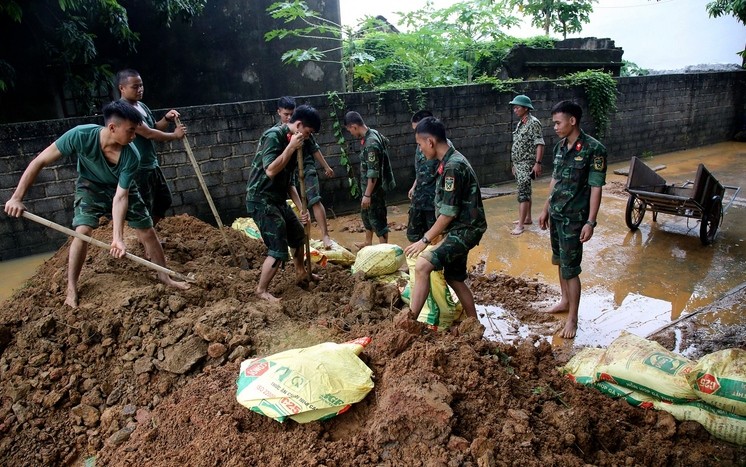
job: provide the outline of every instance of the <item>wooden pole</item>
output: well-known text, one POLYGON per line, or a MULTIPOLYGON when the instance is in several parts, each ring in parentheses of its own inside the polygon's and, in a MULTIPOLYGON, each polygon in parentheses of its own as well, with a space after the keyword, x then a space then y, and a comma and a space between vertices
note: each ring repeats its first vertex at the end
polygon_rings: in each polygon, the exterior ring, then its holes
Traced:
MULTIPOLYGON (((106 250, 110 250, 112 246, 101 241, 75 231, 38 216, 27 211, 23 211, 22 216, 23 217, 68 235, 82 240, 88 243, 106 250)), ((187 282, 194 282, 195 278, 193 274, 185 275, 171 270, 160 265, 156 264, 125 251, 125 256, 129 259, 137 263, 145 266, 149 268, 187 282)))
MULTIPOLYGON (((308 211, 303 160, 303 149, 301 145, 296 151, 299 177, 300 182, 301 214, 308 211)), ((305 247, 305 261, 307 272, 309 282, 312 277, 311 252, 310 251, 310 216, 309 221, 304 225, 305 233, 304 239, 305 247)))
MULTIPOLYGON (((228 240, 228 239, 224 231, 224 227, 219 214, 214 203, 195 157, 188 139, 185 134, 183 140, 184 146, 209 205, 214 216, 219 230, 225 243, 231 254, 233 260, 236 266, 247 267, 240 263, 237 256, 228 240)), ((175 121, 177 125, 181 125, 180 117, 176 117, 175 121)))

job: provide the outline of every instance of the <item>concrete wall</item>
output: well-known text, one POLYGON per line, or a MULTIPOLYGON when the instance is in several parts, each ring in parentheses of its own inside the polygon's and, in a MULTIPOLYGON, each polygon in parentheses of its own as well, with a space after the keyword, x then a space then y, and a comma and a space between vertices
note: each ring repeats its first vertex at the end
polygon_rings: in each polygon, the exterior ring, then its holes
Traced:
MULTIPOLYGON (((644 152, 661 153, 706 145, 727 140, 744 125, 746 71, 681 75, 667 75, 618 79, 618 109, 612 118, 609 134, 601 140, 608 146, 610 161, 621 161, 644 152)), ((468 157, 484 185, 511 180, 509 153, 511 133, 515 123, 508 103, 515 94, 496 92, 488 84, 416 90, 341 94, 347 110, 359 110, 368 124, 390 138, 393 165, 399 187, 390 196, 390 202, 404 201, 414 176, 413 165, 414 139, 409 121, 411 115, 421 101, 444 120, 449 130, 449 136, 460 151, 468 157)), ((191 145, 224 223, 228 225, 236 218, 244 215, 244 192, 250 163, 260 134, 275 122, 275 99, 179 109, 188 128, 191 145)), ((31 159, 66 130, 79 123, 100 122, 93 119, 68 119, 4 125, 0 125, 0 203, 10 197, 23 171, 31 159)), ((64 161, 44 170, 26 198, 27 208, 32 212, 67 226, 71 222, 75 171, 74 161, 64 161)), ((163 170, 174 191, 173 213, 188 213, 214 224, 214 220, 181 141, 161 145, 160 152, 163 170)), ((324 204, 337 214, 355 211, 360 202, 349 197, 346 170, 339 165, 340 149, 331 130, 330 105, 326 95, 317 95, 298 99, 299 103, 308 103, 319 109, 323 119, 319 143, 336 175, 330 180, 321 175, 324 204)), ((3 217, 0 223, 0 260, 55 249, 65 240, 62 235, 25 220, 3 217)), ((587 110, 583 88, 566 88, 563 82, 535 81, 522 83, 514 91, 531 96, 537 110, 534 114, 544 122, 547 147, 551 148, 558 140, 551 129, 549 108, 561 99, 576 99, 587 110)), ((346 135, 346 148, 357 172, 359 143, 346 135)), ((593 121, 584 115, 583 129, 594 135, 593 121)), ((552 152, 548 150, 544 170, 551 166, 552 152)))

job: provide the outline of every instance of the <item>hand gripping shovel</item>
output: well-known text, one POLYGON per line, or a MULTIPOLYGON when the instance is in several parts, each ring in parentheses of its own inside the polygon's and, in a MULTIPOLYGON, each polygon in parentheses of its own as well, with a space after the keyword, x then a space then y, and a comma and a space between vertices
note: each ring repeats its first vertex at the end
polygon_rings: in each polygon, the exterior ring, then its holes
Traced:
MULTIPOLYGON (((190 144, 185 134, 183 140, 184 146, 206 198, 214 216, 219 230, 225 243, 231 254, 234 264, 242 269, 249 269, 249 264, 245 257, 242 257, 240 262, 234 250, 229 242, 227 237, 224 231, 224 227, 218 212, 205 182, 198 164, 194 155, 190 144)), ((177 125, 181 125, 180 117, 176 117, 175 121, 177 125)))
MULTIPOLYGON (((23 217, 68 235, 82 240, 90 244, 109 251, 112 246, 101 241, 75 231, 38 216, 27 211, 23 211, 22 216, 23 217)), ((125 256, 129 259, 137 263, 145 266, 156 271, 164 273, 172 277, 188 282, 195 282, 195 277, 193 273, 186 275, 179 273, 134 255, 125 251, 125 256)))
MULTIPOLYGON (((305 185, 305 180, 303 160, 302 146, 296 150, 300 187, 300 194, 302 206, 301 209, 301 213, 306 212, 308 208, 307 205, 307 197, 305 185)), ((304 240, 305 244, 305 260, 307 276, 309 283, 313 278, 312 271, 311 256, 310 245, 310 219, 304 226, 305 232, 304 240)))

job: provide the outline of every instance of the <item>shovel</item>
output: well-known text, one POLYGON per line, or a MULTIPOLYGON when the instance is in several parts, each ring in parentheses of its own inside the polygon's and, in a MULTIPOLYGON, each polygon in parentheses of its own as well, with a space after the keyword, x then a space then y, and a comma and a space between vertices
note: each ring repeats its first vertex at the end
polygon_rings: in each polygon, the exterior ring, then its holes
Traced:
MULTIPOLYGON (((82 240, 92 245, 108 250, 112 246, 101 241, 75 231, 38 216, 27 211, 23 211, 22 217, 38 223, 68 235, 82 240)), ((134 255, 125 251, 125 256, 129 259, 137 263, 145 266, 156 271, 164 273, 172 277, 188 282, 195 282, 195 277, 193 273, 186 275, 179 273, 134 255)))
MULTIPOLYGON (((300 187, 300 194, 302 207, 301 208, 301 213, 306 212, 308 208, 307 205, 307 197, 305 185, 305 181, 303 159, 302 146, 296 150, 300 187)), ((304 226, 305 232, 304 240, 305 244, 305 261, 308 280, 311 281, 313 276, 312 273, 311 254, 310 247, 310 219, 304 226)))
MULTIPOLYGON (((224 231, 224 227, 218 212, 205 182, 198 164, 194 155, 190 144, 185 134, 183 140, 184 146, 198 179, 210 207, 214 216, 219 230, 225 243, 231 254, 234 264, 242 269, 249 269, 249 264, 245 257, 242 257, 240 262, 234 250, 229 242, 227 237, 224 231)), ((177 125, 181 125, 180 117, 176 117, 175 121, 177 125)))

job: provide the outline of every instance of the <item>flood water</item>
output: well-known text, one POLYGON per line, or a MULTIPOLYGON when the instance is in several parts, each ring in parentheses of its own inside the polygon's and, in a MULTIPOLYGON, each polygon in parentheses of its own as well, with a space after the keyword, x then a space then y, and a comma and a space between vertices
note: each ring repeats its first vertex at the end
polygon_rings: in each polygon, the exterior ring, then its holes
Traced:
MULTIPOLYGON (((707 147, 655 156, 644 161, 651 167, 665 165, 665 169, 658 172, 668 183, 680 184, 695 177, 698 163, 703 163, 723 185, 744 185, 744 190, 725 213, 713 245, 702 246, 699 239, 699 225, 696 219, 659 214, 657 223, 653 223, 651 213, 647 211, 637 232, 630 232, 624 221, 627 196, 623 189, 627 177, 613 174, 614 170, 628 167, 628 162, 616 163, 609 166, 606 186, 594 236, 584 247, 579 329, 574 345, 607 346, 624 329, 643 337, 676 319, 711 303, 746 280, 746 147, 745 143, 722 143, 707 147)), ((484 200, 489 227, 481 243, 470 255, 471 265, 485 260, 487 273, 497 272, 527 278, 535 278, 558 287, 556 266, 552 266, 548 233, 531 224, 521 236, 509 235, 518 211, 515 194, 484 200)), ((499 307, 480 306, 479 311, 488 337, 508 340, 538 332, 513 320, 499 307)), ((4 300, 32 274, 38 265, 52 254, 0 262, 0 300, 4 300)), ((363 234, 342 230, 360 216, 352 215, 330 219, 331 236, 340 243, 347 246, 363 239, 363 234)), ((548 194, 549 178, 545 176, 534 184, 534 220, 538 219, 540 208, 548 194)), ((406 225, 408 205, 390 206, 389 221, 406 225)), ((725 323, 742 323, 746 318, 740 313, 721 312, 716 318, 725 323)), ((408 244, 404 230, 390 232, 389 241, 404 246, 408 244)), ((503 191, 513 190, 512 183, 496 187, 503 191)), ((723 205, 727 204, 734 192, 727 190, 723 205)), ((539 332, 550 340, 553 329, 539 332)))

